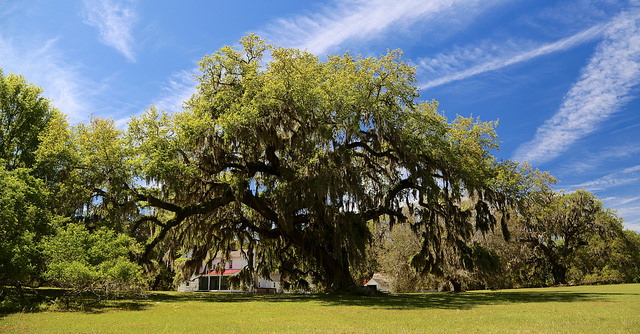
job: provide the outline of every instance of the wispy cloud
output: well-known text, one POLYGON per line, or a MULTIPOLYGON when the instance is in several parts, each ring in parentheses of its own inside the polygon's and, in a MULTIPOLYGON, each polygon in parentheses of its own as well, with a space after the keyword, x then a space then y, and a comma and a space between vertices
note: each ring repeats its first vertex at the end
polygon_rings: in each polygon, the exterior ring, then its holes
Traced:
POLYGON ((630 229, 640 233, 640 196, 634 196, 630 197, 610 197, 601 199, 604 205, 616 211, 618 215, 624 219, 624 226, 628 229, 630 229))
POLYGON ((584 188, 589 191, 593 192, 597 191, 601 191, 620 186, 631 184, 640 181, 640 165, 636 165, 606 175, 595 180, 573 185, 567 187, 570 189, 577 189, 584 188))
POLYGON ((636 143, 629 143, 622 145, 610 147, 605 147, 600 149, 596 152, 588 153, 584 155, 581 161, 570 162, 562 166, 561 173, 572 173, 570 174, 580 173, 596 169, 604 164, 636 156, 640 153, 640 142, 636 143))
MULTIPOLYGON (((466 16, 474 16, 499 3, 506 2, 502 0, 403 0, 397 1, 375 0, 351 0, 349 1, 339 1, 327 7, 320 13, 278 20, 270 26, 266 34, 281 44, 307 50, 315 54, 323 54, 347 41, 357 40, 362 41, 370 40, 394 27, 405 27, 419 20, 435 20, 443 16, 460 18, 466 16)), ((456 24, 464 24, 466 20, 448 20, 449 29, 456 24)))
POLYGON ((619 205, 625 205, 630 203, 637 202, 639 199, 640 201, 640 196, 635 196, 637 197, 626 198, 620 199, 618 202, 619 205))
POLYGON ((442 53, 432 58, 419 60, 419 69, 437 78, 420 85, 422 89, 427 89, 470 77, 487 72, 496 70, 519 63, 525 62, 535 58, 553 53, 570 49, 585 42, 592 40, 601 35, 606 26, 605 24, 599 24, 566 38, 548 44, 533 46, 531 42, 522 42, 518 43, 511 41, 499 44, 485 42, 466 48, 460 48, 449 53, 442 53))
POLYGON ((627 6, 633 6, 632 0, 572 0, 570 1, 549 1, 547 5, 538 12, 519 18, 521 23, 527 25, 536 30, 552 34, 569 29, 573 29, 577 26, 591 26, 610 19, 622 10, 620 9, 627 6))
MULTIPOLYGON (((198 69, 194 69, 190 72, 185 70, 174 73, 167 79, 167 84, 161 87, 161 92, 158 97, 152 100, 150 104, 155 105, 158 110, 163 110, 172 113, 183 111, 183 102, 189 99, 196 91, 196 83, 193 74, 198 69)), ((128 115, 115 121, 116 126, 121 129, 125 129, 132 116, 128 115)), ((136 115, 140 115, 145 112, 141 110, 136 115)))
POLYGON ((5 74, 14 73, 23 75, 25 79, 44 89, 43 96, 53 100, 53 105, 69 116, 72 122, 82 121, 86 120, 88 110, 90 105, 89 101, 96 92, 92 90, 96 85, 85 78, 81 73, 81 69, 76 66, 69 65, 57 47, 57 39, 51 39, 44 41, 22 39, 18 42, 0 35, 0 63, 5 74))
POLYGON ((7 0, 0 0, 0 17, 6 17, 13 14, 19 7, 17 3, 11 3, 7 0))
POLYGON ((533 140, 520 146, 514 154, 514 160, 525 161, 536 164, 547 162, 557 157, 576 141, 595 130, 599 123, 607 119, 621 107, 629 99, 628 95, 633 86, 640 82, 640 21, 638 13, 622 13, 608 26, 605 32, 605 38, 598 46, 588 65, 583 69, 581 77, 572 87, 565 97, 559 111, 539 128, 533 140))
POLYGON ((627 229, 640 233, 640 207, 632 207, 634 208, 623 209, 617 210, 618 215, 624 218, 623 226, 627 229), (627 218, 632 217, 634 218, 627 218))
POLYGON ((611 194, 611 196, 600 198, 604 206, 616 210, 619 216, 624 218, 624 225, 626 228, 640 232, 640 197, 635 190, 640 186, 640 165, 636 165, 630 167, 624 168, 606 175, 594 180, 564 187, 570 191, 583 188, 590 192, 599 193, 611 194))
POLYGON ((132 30, 137 17, 133 7, 133 0, 127 0, 121 1, 115 0, 84 0, 84 5, 85 9, 84 16, 84 23, 97 28, 99 32, 101 42, 115 49, 127 58, 130 62, 135 62, 135 54, 133 50, 134 40, 132 34, 132 30))
POLYGON ((189 99, 196 91, 196 83, 193 74, 195 72, 195 68, 194 72, 184 71, 182 71, 172 74, 168 80, 168 84, 162 87, 162 92, 159 98, 154 103, 158 108, 172 113, 182 111, 183 102, 189 99))

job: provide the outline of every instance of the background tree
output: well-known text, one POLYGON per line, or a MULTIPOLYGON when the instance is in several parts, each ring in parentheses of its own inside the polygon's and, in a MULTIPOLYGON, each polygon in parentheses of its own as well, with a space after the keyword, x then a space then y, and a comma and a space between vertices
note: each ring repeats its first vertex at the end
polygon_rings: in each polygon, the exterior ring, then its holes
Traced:
POLYGON ((417 292, 436 285, 435 278, 432 274, 424 275, 414 269, 410 264, 411 258, 420 250, 422 243, 418 236, 405 224, 395 224, 392 230, 388 232, 378 252, 379 271, 383 273, 384 277, 388 279, 393 292, 417 292))
POLYGON ((29 169, 20 168, 9 171, 0 165, 0 288, 3 296, 5 286, 16 286, 29 285, 33 283, 37 284, 40 271, 44 269, 44 261, 39 246, 42 237, 50 233, 50 222, 55 218, 47 209, 47 191, 43 183, 29 173, 29 169))
POLYGON ((113 231, 129 232, 127 202, 135 210, 124 188, 131 180, 127 167, 124 137, 113 125, 113 121, 93 119, 89 125, 80 124, 70 127, 66 117, 52 107, 47 99, 41 97, 41 89, 27 83, 23 77, 11 74, 5 77, 0 70, 0 283, 3 300, 6 285, 36 285, 43 280, 69 287, 84 285, 83 275, 90 272, 94 275, 105 274, 92 281, 95 286, 109 277, 109 291, 124 288, 124 281, 139 274, 141 269, 132 263, 121 260, 126 252, 127 261, 135 254, 133 244, 122 245, 124 236, 113 231), (88 252, 89 264, 96 267, 81 266, 74 262, 63 262, 74 258, 70 252, 88 252), (81 242, 81 236, 93 245, 91 249, 70 247, 73 242, 81 242), (101 256, 92 256, 99 251, 103 252, 101 256), (122 274, 129 269, 129 275, 122 274))
POLYGON ((90 229, 107 226, 121 232, 128 228, 127 222, 132 220, 131 212, 136 210, 128 196, 127 187, 133 182, 130 159, 122 131, 116 129, 113 120, 92 118, 88 124, 80 123, 75 126, 70 126, 65 117, 61 116, 53 119, 41 136, 42 143, 36 153, 39 168, 49 171, 47 180, 54 196, 51 200, 56 204, 52 207, 57 213, 70 218, 73 222, 81 222, 90 229))
MULTIPOLYGON (((51 247, 65 245, 65 241, 61 241, 55 238, 64 238, 68 229, 75 231, 79 229, 89 240, 93 240, 94 235, 125 235, 133 238, 142 246, 153 233, 144 221, 136 222, 138 213, 135 204, 135 198, 129 190, 129 185, 134 183, 132 167, 123 132, 116 128, 113 121, 93 117, 88 124, 80 123, 71 127, 63 115, 52 120, 42 136, 42 143, 36 153, 41 169, 50 171, 47 178, 52 194, 51 198, 53 211, 67 218, 65 222, 56 225, 56 235, 52 240, 60 241, 47 246, 48 252, 55 252, 51 247)), ((79 291, 84 290, 105 291, 105 282, 109 281, 110 290, 126 289, 125 283, 112 283, 115 278, 95 270, 94 275, 84 275, 99 266, 109 266, 108 257, 102 256, 83 264, 65 262, 61 259, 51 258, 48 265, 47 278, 56 284, 79 291), (60 266, 69 269, 60 273, 60 266), (51 274, 55 266, 59 272, 51 274)), ((156 252, 151 258, 150 265, 146 268, 149 273, 154 272, 162 267, 158 262, 161 258, 156 252)), ((162 282, 157 281, 151 274, 152 287, 162 286, 162 282)), ((130 254, 132 260, 138 260, 140 253, 130 254)), ((75 248, 75 252, 83 252, 85 248, 75 248)), ((67 246, 57 251, 63 254, 67 246)), ((139 248, 131 246, 130 250, 139 248)), ((124 251, 128 248, 119 247, 124 251)))
POLYGON ((501 288, 531 286, 540 286, 565 283, 578 284, 625 282, 633 282, 637 277, 638 248, 633 240, 637 240, 637 234, 632 231, 623 231, 621 218, 609 209, 605 209, 593 194, 583 191, 571 193, 556 193, 545 187, 532 193, 520 212, 511 216, 508 222, 510 239, 506 241, 500 233, 485 235, 480 241, 485 248, 492 249, 500 256, 501 268, 498 275, 491 276, 491 286, 501 288))
POLYGON ((410 265, 411 258, 420 250, 422 243, 417 234, 411 230, 409 225, 405 223, 396 223, 391 230, 388 220, 370 221, 368 224, 371 235, 370 244, 366 247, 365 256, 362 261, 350 268, 356 282, 364 282, 373 277, 374 273, 382 273, 394 292, 417 292, 435 286, 435 279, 431 274, 423 275, 410 265))
POLYGON ((601 211, 597 218, 602 222, 604 232, 594 233, 589 237, 584 246, 577 249, 571 256, 567 272, 567 281, 577 284, 613 283, 634 282, 640 281, 640 237, 636 232, 623 230, 622 219, 613 212, 607 209, 601 211))
POLYGON ((35 176, 41 175, 35 169, 35 153, 40 143, 39 137, 50 121, 58 113, 41 94, 41 89, 28 83, 22 76, 10 74, 6 77, 0 68, 0 291, 0 302, 4 299, 7 286, 37 285, 39 281, 39 273, 44 267, 39 245, 42 237, 50 232, 50 222, 57 218, 49 211, 48 200, 49 192, 45 183, 35 176))
POLYGON ((592 194, 582 190, 571 193, 564 193, 552 194, 544 206, 535 208, 532 216, 528 222, 529 235, 527 241, 531 243, 536 251, 550 264, 555 284, 567 284, 567 271, 574 253, 581 248, 587 246, 592 235, 610 233, 609 222, 610 217, 603 212, 602 203, 592 194))
POLYGON ((500 166, 498 175, 495 181, 498 188, 509 194, 513 205, 507 210, 501 214, 502 229, 476 239, 481 246, 496 253, 501 263, 501 269, 489 276, 484 276, 482 280, 489 286, 494 288, 503 287, 535 286, 546 284, 549 264, 544 258, 536 255, 530 242, 532 230, 529 223, 540 209, 549 203, 548 198, 553 196, 552 186, 556 183, 556 179, 547 172, 542 172, 525 162, 521 164, 509 160, 500 166))
POLYGON ((502 232, 497 230, 478 239, 482 246, 495 252, 499 258, 499 269, 491 275, 480 277, 476 283, 481 283, 483 280, 486 287, 494 289, 544 286, 553 283, 553 279, 548 262, 543 258, 538 256, 534 250, 531 244, 525 241, 529 238, 529 234, 519 218, 514 215, 508 222, 509 239, 506 240, 502 232))
POLYGON ((37 149, 40 142, 39 136, 46 127, 51 119, 58 113, 50 104, 48 100, 41 96, 42 88, 29 84, 22 76, 11 74, 5 76, 0 67, 0 157, 6 170, 11 170, 22 167, 30 168, 34 166, 36 160, 34 153, 37 149))

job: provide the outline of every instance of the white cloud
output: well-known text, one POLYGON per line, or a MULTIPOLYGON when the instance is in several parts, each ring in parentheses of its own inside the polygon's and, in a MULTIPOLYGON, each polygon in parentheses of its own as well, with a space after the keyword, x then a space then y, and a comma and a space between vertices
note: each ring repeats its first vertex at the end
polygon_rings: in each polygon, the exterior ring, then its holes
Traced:
POLYGON ((581 77, 573 86, 565 97, 559 111, 539 128, 533 140, 520 146, 514 154, 514 159, 539 164, 552 160, 563 152, 577 140, 597 129, 599 123, 607 119, 621 107, 626 101, 631 88, 640 82, 640 22, 638 14, 622 13, 607 27, 605 38, 598 46, 588 65, 583 69, 581 77))
POLYGON ((440 54, 432 58, 419 60, 419 69, 430 73, 430 76, 440 76, 423 84, 420 88, 427 89, 502 68, 556 52, 567 50, 601 35, 606 25, 600 24, 558 41, 540 46, 531 46, 531 42, 517 43, 510 41, 499 45, 487 42, 465 48, 460 48, 446 54, 440 54))
POLYGON ((130 61, 135 63, 135 55, 133 50, 134 40, 132 33, 133 26, 137 18, 136 14, 133 8, 133 4, 131 0, 120 1, 114 0, 84 0, 85 13, 84 14, 84 23, 97 28, 99 32, 101 42, 115 49, 123 55, 130 61))
POLYGON ((567 188, 574 189, 586 188, 585 189, 592 192, 605 190, 611 188, 638 182, 640 179, 640 164, 632 167, 626 168, 616 172, 611 173, 595 180, 590 181, 570 186, 567 188))
POLYGON ((619 205, 623 205, 638 201, 639 199, 640 201, 640 196, 636 196, 636 197, 629 198, 625 198, 619 201, 619 205))
POLYGON ((620 12, 621 8, 634 5, 627 0, 571 0, 569 1, 557 1, 551 2, 540 11, 531 15, 521 18, 524 23, 537 30, 552 33, 566 29, 571 29, 576 26, 588 26, 593 25, 604 20, 608 20, 616 14, 620 12))
POLYGON ((617 214, 624 219, 624 227, 628 229, 640 232, 640 208, 637 204, 638 197, 632 199, 628 199, 629 201, 622 203, 614 202, 603 200, 604 205, 616 211, 617 214), (627 205, 630 203, 634 203, 634 201, 636 205, 627 205))
POLYGON ((23 75, 27 81, 43 88, 43 96, 53 100, 53 105, 68 116, 72 122, 85 121, 90 104, 89 99, 97 93, 91 89, 96 86, 81 74, 81 69, 76 66, 69 65, 56 46, 58 39, 51 39, 44 41, 20 39, 19 43, 6 38, 0 34, 0 63, 5 74, 14 73, 23 75))
POLYGON ((596 169, 606 163, 611 163, 611 162, 636 156, 640 151, 640 143, 631 143, 633 144, 628 144, 610 147, 601 148, 598 152, 591 152, 583 155, 583 160, 581 161, 570 162, 564 165, 561 170, 561 174, 571 174, 580 173, 596 169))
MULTIPOLYGON (((600 198, 606 208, 610 208, 616 211, 618 215, 624 219, 624 227, 635 231, 640 232, 640 197, 632 191, 627 196, 619 195, 600 198)), ((599 179, 580 185, 573 186, 575 189, 584 187, 591 191, 598 190, 607 192, 607 189, 635 183, 629 187, 624 187, 621 189, 637 188, 640 178, 640 164, 605 176, 599 179)), ((619 189, 614 191, 618 193, 619 189)))
POLYGON ((443 17, 454 17, 460 20, 451 19, 447 22, 449 30, 455 25, 465 24, 471 20, 459 18, 469 15, 474 16, 498 3, 504 2, 505 0, 406 0, 395 1, 377 0, 348 0, 335 3, 333 7, 328 7, 321 13, 279 20, 269 28, 267 34, 280 43, 297 48, 306 49, 313 54, 323 54, 349 40, 370 40, 394 27, 405 27, 419 20, 425 20, 434 21, 443 17))
POLYGON ((9 15, 13 15, 14 12, 19 8, 17 3, 11 3, 7 0, 0 0, 0 17, 8 17, 9 15))
POLYGON ((186 71, 181 71, 171 75, 171 76, 168 80, 168 84, 162 87, 162 93, 158 99, 154 103, 159 110, 164 110, 172 113, 182 111, 183 102, 189 99, 196 91, 196 83, 192 72, 186 71))
POLYGON ((626 229, 632 230, 636 232, 640 233, 640 219, 634 219, 636 220, 629 221, 625 220, 623 224, 626 229))
POLYGON ((625 168, 622 172, 626 174, 633 173, 640 171, 640 165, 636 165, 638 166, 628 167, 630 168, 625 168))
MULTIPOLYGON (((162 92, 150 104, 155 105, 156 109, 174 113, 183 111, 183 102, 189 99, 196 91, 196 83, 193 74, 198 69, 195 69, 191 72, 185 70, 174 73, 167 79, 168 83, 161 87, 162 92)), ((127 126, 132 116, 128 116, 115 120, 115 123, 118 128, 124 130, 127 126)), ((135 115, 139 116, 145 112, 141 111, 135 115)))

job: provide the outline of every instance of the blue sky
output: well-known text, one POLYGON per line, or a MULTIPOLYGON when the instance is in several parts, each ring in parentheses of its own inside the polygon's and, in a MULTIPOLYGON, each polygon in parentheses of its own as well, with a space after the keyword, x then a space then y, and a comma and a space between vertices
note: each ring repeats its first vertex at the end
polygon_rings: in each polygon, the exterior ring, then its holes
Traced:
POLYGON ((457 114, 499 121, 498 132, 502 145, 496 157, 529 162, 539 169, 549 171, 558 178, 557 190, 585 189, 597 194, 604 203, 624 217, 627 229, 640 230, 640 0, 584 0, 562 1, 517 0, 287 1, 178 1, 169 2, 125 0, 49 1, 22 1, 0 0, 0 65, 5 73, 19 73, 35 84, 44 88, 44 94, 74 122, 86 122, 91 115, 113 118, 123 128, 130 116, 140 114, 152 104, 167 111, 177 111, 194 90, 193 74, 200 59, 225 45, 235 45, 242 36, 254 32, 277 45, 305 49, 324 59, 327 54, 341 54, 348 50, 353 54, 378 57, 389 49, 403 49, 405 58, 417 66, 418 85, 422 88, 421 99, 439 101, 441 110, 452 120, 457 114))

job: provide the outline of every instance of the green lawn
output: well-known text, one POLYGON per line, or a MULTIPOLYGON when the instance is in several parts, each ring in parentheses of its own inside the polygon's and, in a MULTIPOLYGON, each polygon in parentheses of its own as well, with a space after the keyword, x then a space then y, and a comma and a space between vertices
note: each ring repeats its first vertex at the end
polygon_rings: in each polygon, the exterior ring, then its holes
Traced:
POLYGON ((158 333, 265 332, 366 332, 370 333, 389 332, 460 332, 467 333, 490 332, 554 333, 561 332, 584 333, 618 333, 623 332, 640 333, 640 284, 568 287, 493 291, 477 291, 458 294, 437 293, 392 295, 375 297, 342 297, 330 295, 264 295, 197 293, 155 293, 144 299, 113 302, 107 306, 89 311, 20 313, 0 315, 0 332, 21 333, 158 333))

